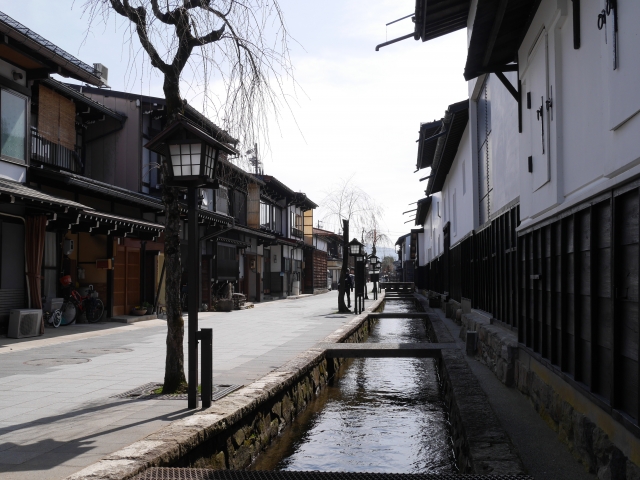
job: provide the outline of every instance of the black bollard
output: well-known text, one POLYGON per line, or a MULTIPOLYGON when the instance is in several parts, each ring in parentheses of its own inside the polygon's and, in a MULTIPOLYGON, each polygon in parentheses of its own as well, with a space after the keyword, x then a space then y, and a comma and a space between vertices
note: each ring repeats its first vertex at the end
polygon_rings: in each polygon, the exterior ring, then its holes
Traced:
POLYGON ((201 342, 201 392, 202 408, 205 409, 210 407, 212 402, 212 369, 213 365, 212 356, 212 329, 201 329, 199 333, 199 338, 201 342))

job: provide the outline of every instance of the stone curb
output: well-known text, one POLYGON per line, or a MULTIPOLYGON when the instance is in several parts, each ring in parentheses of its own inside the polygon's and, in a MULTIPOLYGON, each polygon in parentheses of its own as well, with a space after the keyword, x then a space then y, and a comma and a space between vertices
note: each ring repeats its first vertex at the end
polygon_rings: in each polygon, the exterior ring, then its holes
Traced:
MULTIPOLYGON (((442 391, 449 414, 456 457, 461 473, 467 473, 501 475, 525 475, 525 469, 508 435, 501 426, 479 382, 467 363, 461 350, 457 349, 442 349, 439 367, 442 384, 442 391)), ((437 314, 429 314, 430 331, 433 336, 432 340, 441 343, 455 343, 455 340, 437 314)), ((414 295, 428 314, 432 311, 425 296, 418 294, 414 295)))
MULTIPOLYGON (((260 379, 214 403, 211 408, 174 422, 138 441, 107 456, 101 460, 67 477, 66 480, 128 480, 150 467, 168 466, 186 455, 196 447, 228 429, 256 410, 263 404, 284 393, 322 361, 324 357, 324 349, 316 345, 260 379)), ((368 315, 379 308, 384 301, 384 294, 363 312, 318 343, 338 343, 346 340, 357 331, 368 319, 368 315)))

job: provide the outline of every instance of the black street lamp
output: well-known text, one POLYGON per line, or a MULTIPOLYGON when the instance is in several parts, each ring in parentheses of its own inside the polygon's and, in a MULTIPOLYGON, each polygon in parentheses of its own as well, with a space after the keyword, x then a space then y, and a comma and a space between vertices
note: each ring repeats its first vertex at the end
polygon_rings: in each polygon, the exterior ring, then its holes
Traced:
POLYGON ((369 258, 369 262, 371 269, 370 271, 371 275, 371 281, 373 282, 373 286, 374 300, 377 300, 378 289, 377 285, 379 281, 380 261, 378 257, 373 253, 369 258))
POLYGON ((212 395, 212 381, 211 358, 204 358, 212 355, 211 349, 212 333, 211 329, 198 330, 198 291, 200 268, 198 251, 199 245, 197 199, 198 188, 205 186, 212 188, 218 188, 216 173, 220 151, 229 154, 238 154, 235 150, 215 139, 191 123, 180 114, 178 118, 147 143, 144 147, 163 156, 168 168, 164 181, 165 185, 187 189, 188 225, 188 287, 190 291, 188 298, 188 409, 197 408, 199 403, 197 394, 198 376, 198 339, 203 340, 203 370, 206 364, 208 372, 203 371, 202 391, 203 408, 210 408, 212 395))
POLYGON ((366 254, 364 245, 354 238, 349 244, 350 254, 355 260, 355 294, 354 313, 359 314, 364 310, 364 291, 366 287, 365 278, 365 260, 366 254))

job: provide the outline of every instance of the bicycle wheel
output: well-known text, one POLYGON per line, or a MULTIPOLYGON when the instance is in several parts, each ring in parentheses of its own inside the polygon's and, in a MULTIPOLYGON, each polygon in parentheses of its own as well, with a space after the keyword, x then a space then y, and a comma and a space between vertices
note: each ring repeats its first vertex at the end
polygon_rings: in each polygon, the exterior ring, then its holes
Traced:
POLYGON ((75 305, 71 302, 65 302, 60 309, 61 313, 61 325, 68 325, 72 323, 76 320, 77 313, 77 309, 75 305))
POLYGON ((99 321, 102 317, 104 313, 104 307, 103 302, 98 298, 94 298, 96 299, 92 299, 88 306, 86 313, 87 321, 90 323, 95 323, 99 321))
POLYGON ((51 315, 50 319, 50 323, 52 324, 54 328, 58 328, 61 325, 62 321, 62 313, 60 309, 56 309, 51 315))

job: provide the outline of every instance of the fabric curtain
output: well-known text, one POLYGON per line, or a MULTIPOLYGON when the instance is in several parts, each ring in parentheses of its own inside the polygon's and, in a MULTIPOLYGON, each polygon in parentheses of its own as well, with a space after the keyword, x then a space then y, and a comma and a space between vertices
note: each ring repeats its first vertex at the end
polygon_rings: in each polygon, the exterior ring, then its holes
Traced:
POLYGON ((42 309, 41 290, 41 273, 45 242, 47 218, 43 215, 37 216, 29 216, 26 220, 26 248, 27 278, 30 295, 30 308, 38 309, 42 309))

